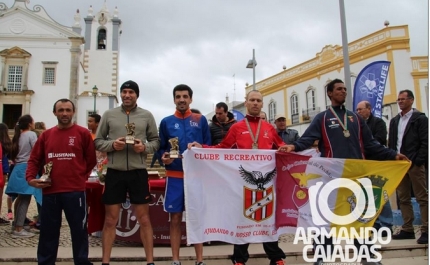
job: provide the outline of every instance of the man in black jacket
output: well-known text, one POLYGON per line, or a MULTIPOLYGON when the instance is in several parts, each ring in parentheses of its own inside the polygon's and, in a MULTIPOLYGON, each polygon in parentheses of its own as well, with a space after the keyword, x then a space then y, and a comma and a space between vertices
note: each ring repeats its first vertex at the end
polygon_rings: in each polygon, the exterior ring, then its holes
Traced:
POLYGON ((404 223, 399 234, 393 235, 393 239, 414 239, 415 235, 413 226, 414 214, 411 202, 411 185, 417 201, 420 207, 422 224, 421 229, 421 235, 417 242, 419 244, 428 244, 428 195, 427 180, 425 172, 425 164, 428 160, 428 119, 425 114, 413 108, 414 98, 413 92, 409 90, 403 90, 399 92, 397 101, 401 112, 390 121, 389 138, 389 147, 394 150, 407 156, 411 160, 412 165, 397 188, 397 192, 400 202, 400 208, 404 223))
POLYGON ((210 129, 212 144, 213 145, 220 143, 227 133, 230 128, 237 121, 234 119, 234 115, 230 112, 228 112, 228 108, 227 104, 223 102, 216 103, 215 114, 211 120, 211 124, 209 125, 210 129))
MULTIPOLYGON (((357 104, 356 112, 363 118, 370 129, 374 138, 381 144, 385 146, 387 145, 387 130, 386 123, 380 118, 373 116, 372 112, 372 108, 371 104, 367 101, 362 101, 357 104)), ((393 213, 391 207, 390 201, 388 201, 383 207, 374 225, 375 228, 378 229, 385 227, 389 228, 392 232, 393 220, 393 213)), ((383 237, 387 236, 386 232, 384 229, 381 236, 383 237)))

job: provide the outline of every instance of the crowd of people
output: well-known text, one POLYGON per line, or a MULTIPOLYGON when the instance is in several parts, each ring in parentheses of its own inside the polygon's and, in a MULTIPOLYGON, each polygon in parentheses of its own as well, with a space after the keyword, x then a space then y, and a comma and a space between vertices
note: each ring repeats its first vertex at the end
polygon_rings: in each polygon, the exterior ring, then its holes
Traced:
MULTIPOLYGON (((263 95, 254 89, 246 95, 245 102, 247 113, 244 119, 237 122, 224 101, 215 105, 215 114, 209 122, 198 110, 190 108, 193 98, 193 89, 181 83, 173 88, 174 113, 162 119, 158 128, 151 112, 138 106, 137 102, 140 92, 138 84, 130 80, 120 86, 121 106, 107 111, 101 115, 93 114, 88 117, 88 129, 74 124, 75 105, 68 99, 58 99, 53 106, 53 113, 57 118, 59 124, 47 130, 42 122, 35 122, 30 115, 22 115, 16 124, 13 139, 9 139, 7 126, 0 123, 0 157, 2 161, 0 188, 2 194, 8 177, 5 192, 14 202, 12 229, 12 237, 17 238, 33 237, 33 233, 25 229, 27 211, 31 198, 35 197, 38 206, 40 234, 37 254, 38 264, 55 264, 63 211, 70 227, 74 264, 92 264, 88 259, 87 208, 85 197, 85 181, 94 170, 100 171, 100 165, 106 166, 105 186, 102 200, 105 206, 105 216, 102 234, 102 265, 109 264, 121 207, 128 197, 135 210, 136 217, 140 225, 140 236, 144 248, 147 265, 154 265, 153 234, 149 213, 150 194, 146 158, 148 154, 154 154, 151 168, 157 158, 166 170, 166 185, 164 208, 170 215, 170 237, 172 256, 172 265, 180 265, 181 226, 184 203, 184 174, 181 155, 185 150, 194 147, 206 148, 273 149, 284 152, 301 151, 317 145, 321 157, 381 160, 409 160, 412 165, 397 189, 400 208, 404 223, 399 233, 392 236, 395 240, 416 238, 412 224, 414 217, 411 201, 411 192, 415 195, 421 211, 421 233, 417 243, 428 244, 428 182, 426 172, 428 161, 428 119, 425 114, 413 108, 414 96, 411 90, 400 90, 397 101, 401 112, 390 121, 389 132, 384 121, 372 115, 372 107, 368 101, 359 102, 355 111, 349 110, 344 107, 347 90, 342 80, 336 79, 326 85, 326 92, 332 104, 326 110, 316 115, 301 137, 296 130, 288 128, 286 115, 280 113, 274 117, 274 124, 269 123, 263 110, 263 95), (49 181, 40 176, 49 173, 49 181), (171 139, 176 139, 177 146, 172 146, 171 139), (11 171, 8 160, 15 166, 11 171), (172 150, 179 151, 179 158, 172 150)), ((264 242, 263 246, 271 265, 283 265, 286 255, 276 242, 264 242)), ((392 232, 393 216, 389 201, 384 206, 374 225, 376 229, 387 226, 392 232)), ((236 265, 245 265, 249 258, 248 244, 233 246, 232 262, 236 265)), ((203 265, 203 244, 195 244, 196 265, 203 265)), ((326 238, 324 247, 329 249, 331 238, 326 238)), ((363 265, 381 264, 364 260, 363 265)), ((324 260, 319 258, 315 265, 323 264, 324 260)), ((10 223, 2 218, 0 224, 10 223)))

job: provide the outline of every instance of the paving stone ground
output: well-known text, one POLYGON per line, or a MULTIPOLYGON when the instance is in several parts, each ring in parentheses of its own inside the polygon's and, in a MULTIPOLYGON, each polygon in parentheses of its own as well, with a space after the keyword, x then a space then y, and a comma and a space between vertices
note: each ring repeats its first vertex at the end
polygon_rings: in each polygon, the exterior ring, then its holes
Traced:
MULTIPOLYGON (((31 229, 31 232, 37 233, 35 237, 29 238, 15 239, 11 237, 11 225, 0 225, 0 247, 37 247, 39 238, 37 229, 31 229)), ((63 213, 63 220, 61 229, 60 234, 60 247, 71 247, 70 231, 66 219, 63 213)), ((121 241, 114 241, 114 247, 131 247, 135 246, 138 247, 142 245, 140 243, 121 241)), ((31 219, 37 214, 37 209, 35 201, 33 197, 28 210, 27 217, 31 219)), ((89 243, 90 247, 94 247, 101 246, 101 238, 96 236, 89 236, 89 243)), ((1 217, 6 218, 7 210, 7 202, 6 204, 7 195, 3 194, 3 200, 0 215, 1 217)), ((293 235, 282 235, 280 238, 280 242, 293 242, 293 235)))
MULTIPOLYGON (((33 232, 37 234, 31 238, 15 239, 11 237, 11 225, 0 225, 0 247, 37 247, 39 238, 37 229, 31 229, 32 233, 33 232)), ((71 247, 70 231, 66 219, 63 213, 63 220, 61 229, 60 234, 60 242, 59 246, 64 247, 71 247)), ((135 246, 137 247, 141 246, 141 243, 129 242, 125 241, 121 241, 115 240, 113 247, 131 247, 135 246)), ((37 214, 37 209, 35 201, 33 197, 28 210, 27 217, 31 219, 37 214)), ((100 237, 96 236, 89 236, 89 243, 90 247, 97 247, 102 245, 100 237)), ((2 201, 0 216, 6 219, 7 209, 7 202, 6 204, 7 195, 3 194, 3 203, 2 201)), ((279 241, 285 243, 289 242, 293 242, 294 235, 286 234, 280 236, 279 241)), ((419 226, 415 226, 416 233, 419 237, 419 226)), ((394 231, 398 231, 401 227, 394 227, 394 231)))

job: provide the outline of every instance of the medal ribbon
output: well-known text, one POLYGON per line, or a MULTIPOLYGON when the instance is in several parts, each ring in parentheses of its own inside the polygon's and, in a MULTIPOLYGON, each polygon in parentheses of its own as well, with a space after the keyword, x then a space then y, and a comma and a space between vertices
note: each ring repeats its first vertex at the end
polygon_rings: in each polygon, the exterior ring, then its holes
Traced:
POLYGON ((337 119, 340 125, 343 129, 345 131, 347 131, 347 113, 345 109, 344 122, 343 124, 341 120, 339 117, 332 107, 331 105, 329 108, 330 110, 337 119))
POLYGON ((261 119, 259 119, 259 122, 257 127, 257 131, 255 137, 254 136, 254 135, 251 129, 249 122, 247 118, 245 118, 245 122, 247 126, 250 136, 253 142, 253 145, 257 145, 258 147, 258 139, 260 131, 261 125, 261 119))

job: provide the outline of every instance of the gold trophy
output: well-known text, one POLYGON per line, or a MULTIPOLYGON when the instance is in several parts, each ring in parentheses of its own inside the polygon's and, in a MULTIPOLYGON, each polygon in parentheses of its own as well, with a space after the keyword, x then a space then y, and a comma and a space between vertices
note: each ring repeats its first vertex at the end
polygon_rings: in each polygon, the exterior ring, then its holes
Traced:
POLYGON ((125 140, 126 144, 134 144, 135 142, 135 123, 128 123, 125 125, 127 132, 127 136, 126 134, 125 140))
POLYGON ((40 181, 50 183, 52 181, 50 177, 51 170, 52 170, 53 163, 51 160, 49 163, 44 165, 44 174, 40 177, 40 181))
POLYGON ((169 142, 171 146, 169 155, 171 159, 172 158, 179 158, 179 141, 178 137, 173 138, 169 139, 169 142))

